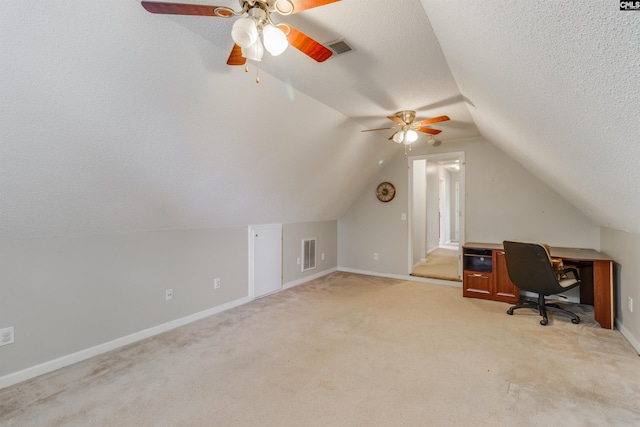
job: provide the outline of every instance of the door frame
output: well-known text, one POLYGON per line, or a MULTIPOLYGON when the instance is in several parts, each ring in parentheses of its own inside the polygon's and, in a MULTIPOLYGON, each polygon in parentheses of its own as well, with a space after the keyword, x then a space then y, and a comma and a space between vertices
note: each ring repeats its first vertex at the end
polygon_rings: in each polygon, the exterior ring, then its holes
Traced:
POLYGON ((461 255, 462 246, 465 241, 465 173, 465 154, 462 150, 458 152, 452 152, 408 157, 408 202, 408 245, 407 249, 408 269, 408 274, 411 274, 413 270, 413 242, 412 231, 413 185, 413 167, 414 161, 420 160, 431 161, 436 161, 453 158, 458 158, 460 163, 459 206, 459 239, 458 274, 462 278, 462 264, 461 255))

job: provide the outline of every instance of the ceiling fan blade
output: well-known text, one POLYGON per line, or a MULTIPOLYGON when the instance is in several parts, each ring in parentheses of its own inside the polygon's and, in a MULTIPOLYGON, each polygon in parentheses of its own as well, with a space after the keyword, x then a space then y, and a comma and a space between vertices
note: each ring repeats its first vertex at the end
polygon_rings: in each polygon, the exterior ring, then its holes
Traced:
POLYGON ((293 13, 297 13, 309 9, 340 1, 341 0, 293 0, 294 8, 293 13))
POLYGON ((362 130, 361 132, 377 131, 382 130, 387 130, 394 129, 397 127, 387 127, 383 128, 379 128, 371 129, 362 130))
POLYGON ((396 123, 402 126, 406 124, 402 119, 396 116, 387 116, 387 118, 396 123))
POLYGON ((246 59, 242 54, 242 49, 239 45, 235 44, 234 45, 227 61, 227 64, 232 66, 236 66, 243 65, 246 63, 246 59))
POLYGON ((232 17, 232 14, 227 7, 175 3, 154 2, 148 1, 142 1, 141 4, 149 13, 164 14, 190 15, 232 17))
POLYGON ((412 127, 416 128, 420 127, 439 122, 447 121, 451 119, 448 116, 444 115, 440 116, 429 119, 422 120, 412 123, 412 127))
POLYGON ((422 128, 416 128, 413 130, 420 132, 427 133, 432 135, 436 135, 442 132, 441 130, 434 129, 426 127, 422 128))
POLYGON ((287 37, 290 44, 300 51, 318 62, 322 62, 331 57, 332 51, 292 26, 290 26, 290 31, 287 37))

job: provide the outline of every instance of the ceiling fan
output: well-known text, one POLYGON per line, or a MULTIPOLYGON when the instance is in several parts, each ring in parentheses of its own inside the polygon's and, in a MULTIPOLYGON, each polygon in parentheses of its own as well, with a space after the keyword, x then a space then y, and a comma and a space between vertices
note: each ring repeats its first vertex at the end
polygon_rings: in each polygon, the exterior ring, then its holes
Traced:
POLYGON ((415 121, 416 112, 413 110, 402 110, 391 116, 386 117, 394 122, 395 126, 381 128, 362 130, 362 132, 385 130, 396 130, 388 139, 405 146, 405 155, 407 151, 407 145, 411 151, 411 144, 417 140, 419 132, 430 134, 429 144, 433 146, 441 145, 441 141, 435 139, 434 135, 441 133, 441 130, 431 128, 429 125, 450 120, 446 115, 415 121))
POLYGON ((231 33, 234 45, 227 61, 227 65, 244 65, 247 59, 261 61, 265 48, 273 57, 281 54, 289 44, 318 62, 323 62, 332 55, 332 51, 289 24, 272 22, 272 14, 279 14, 285 16, 341 0, 239 0, 241 10, 237 11, 229 7, 146 1, 140 2, 149 13, 164 14, 211 16, 220 18, 240 17, 234 24, 231 33))

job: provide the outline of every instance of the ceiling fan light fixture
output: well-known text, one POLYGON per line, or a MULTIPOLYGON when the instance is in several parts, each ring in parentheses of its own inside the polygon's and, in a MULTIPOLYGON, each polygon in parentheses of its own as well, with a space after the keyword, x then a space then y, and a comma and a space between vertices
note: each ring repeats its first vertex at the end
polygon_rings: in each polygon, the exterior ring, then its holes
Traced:
POLYGON ((416 141, 418 137, 418 133, 411 129, 410 129, 406 131, 405 136, 405 144, 410 144, 416 141))
POLYGON ((397 132, 396 132, 393 137, 393 141, 399 144, 403 143, 405 139, 405 131, 401 130, 397 132))
POLYGON ((441 141, 435 139, 434 135, 430 135, 430 137, 428 141, 427 140, 428 145, 430 145, 436 147, 440 145, 441 143, 441 141))
POLYGON ((262 32, 264 47, 272 56, 277 56, 281 54, 285 51, 288 46, 288 42, 286 37, 283 31, 276 27, 270 24, 266 24, 263 29, 262 32))
POLYGON ((231 30, 231 35, 234 42, 226 64, 233 66, 245 65, 247 57, 243 55, 241 49, 253 50, 255 60, 260 60, 262 56, 261 49, 267 48, 271 55, 276 56, 284 52, 289 44, 316 62, 323 62, 332 56, 332 50, 290 25, 283 23, 274 22, 271 16, 275 14, 284 16, 336 2, 342 0, 239 0, 240 9, 223 6, 200 5, 189 3, 179 3, 141 0, 141 5, 147 12, 155 14, 172 15, 194 15, 224 18, 235 18, 231 30), (252 46, 259 41, 260 46, 252 46), (269 28, 263 33, 265 27, 269 28))
POLYGON ((231 33, 233 41, 242 48, 248 48, 254 44, 255 44, 258 39, 258 30, 255 21, 249 17, 237 19, 233 25, 231 33))
POLYGON ((264 48, 261 41, 258 39, 250 46, 246 48, 242 47, 242 53, 244 57, 250 60, 258 61, 258 63, 262 59, 264 52, 264 48))

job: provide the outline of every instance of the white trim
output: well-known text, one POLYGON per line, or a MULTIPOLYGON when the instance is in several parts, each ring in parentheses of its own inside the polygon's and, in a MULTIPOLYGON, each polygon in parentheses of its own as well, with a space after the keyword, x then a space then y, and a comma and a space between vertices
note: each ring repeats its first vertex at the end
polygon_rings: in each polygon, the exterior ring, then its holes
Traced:
POLYGON ((462 288, 462 282, 420 277, 416 276, 382 273, 378 272, 354 269, 343 267, 338 267, 337 271, 381 277, 388 278, 403 280, 413 281, 417 282, 428 283, 451 286, 455 287, 462 288))
POLYGON ((283 285, 283 289, 288 289, 297 286, 324 276, 337 271, 337 268, 333 267, 335 268, 328 269, 321 272, 292 281, 283 285))
POLYGON ((236 307, 247 303, 253 300, 249 297, 244 297, 239 299, 159 325, 107 342, 52 360, 0 377, 0 389, 4 388, 82 361, 147 338, 202 319, 236 307))
POLYGON ((628 329, 626 329, 616 318, 615 325, 616 327, 620 332, 627 340, 636 351, 640 354, 640 341, 639 341, 630 333, 628 329))

